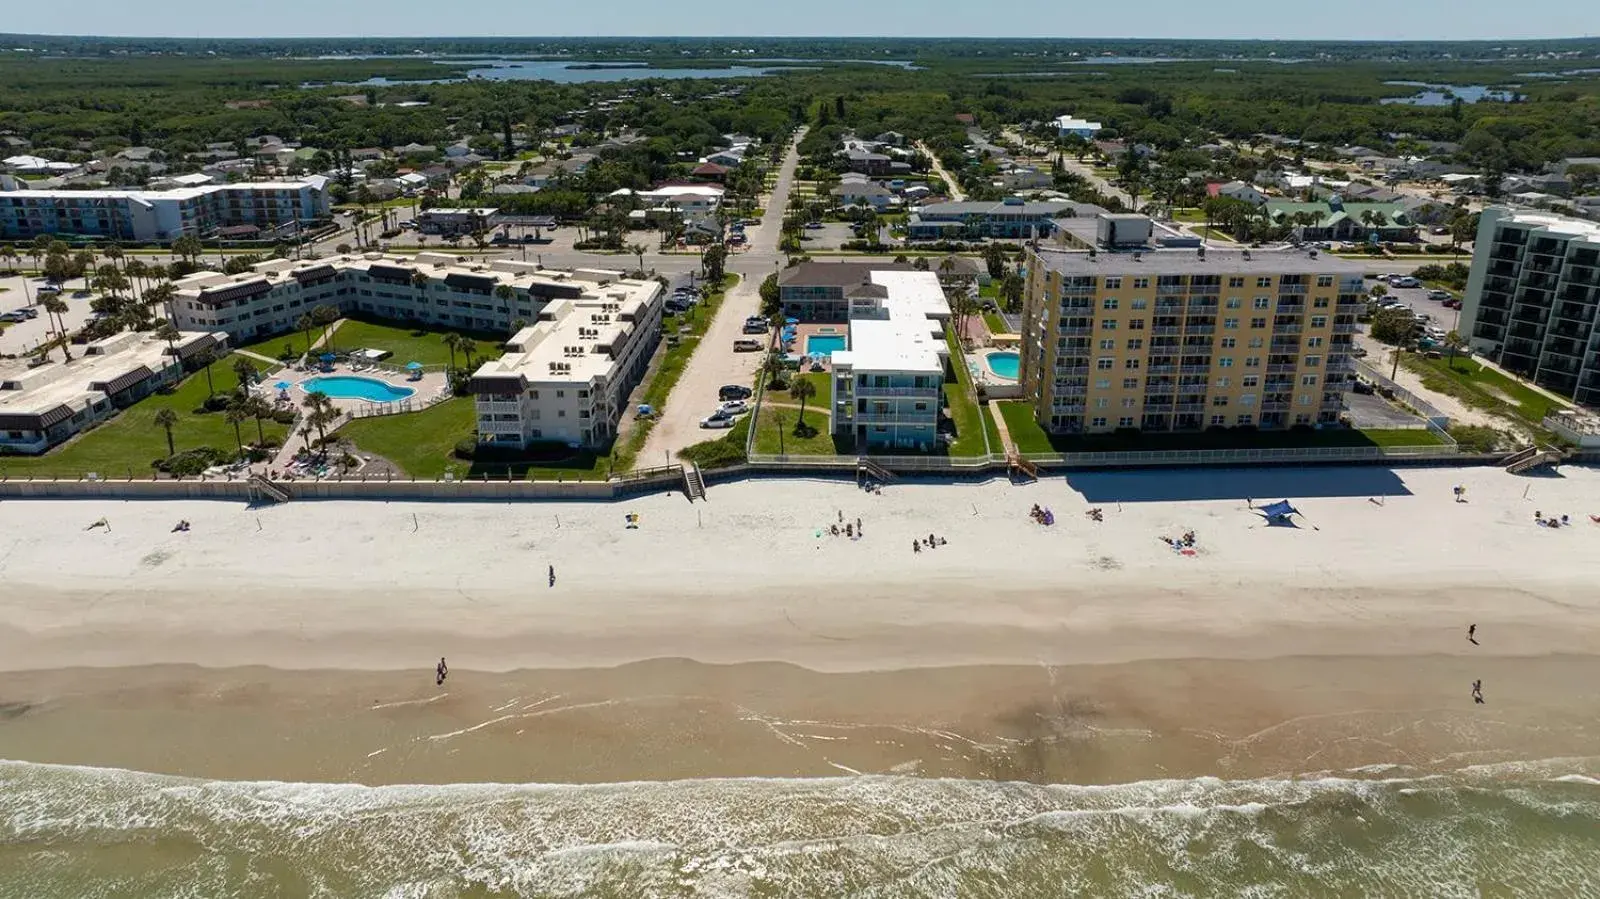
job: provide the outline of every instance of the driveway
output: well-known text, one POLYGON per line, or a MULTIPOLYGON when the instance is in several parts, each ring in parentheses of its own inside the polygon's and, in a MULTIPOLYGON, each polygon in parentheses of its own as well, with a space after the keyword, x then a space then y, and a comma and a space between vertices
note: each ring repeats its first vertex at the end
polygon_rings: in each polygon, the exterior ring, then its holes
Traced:
MULTIPOLYGON (((0 332, 0 354, 26 355, 53 334, 54 324, 41 308, 38 317, 24 322, 6 325, 0 332)), ((0 287, 6 288, 0 294, 0 311, 10 311, 28 306, 28 298, 44 281, 30 278, 25 291, 22 277, 0 278, 0 287)), ((61 293, 69 308, 63 319, 69 331, 79 329, 91 315, 89 297, 74 297, 71 283, 69 289, 61 293)), ((81 279, 76 279, 74 283, 81 289, 81 279)), ((73 356, 81 355, 81 349, 76 349, 73 356)), ((61 359, 61 353, 53 353, 54 358, 61 359)))
POLYGON ((700 429, 698 421, 715 410, 719 388, 726 384, 752 385, 763 353, 735 353, 732 342, 741 337, 744 318, 760 313, 759 283, 776 270, 783 256, 777 250, 783 215, 799 158, 796 146, 791 145, 779 173, 761 225, 746 229, 750 247, 729 260, 728 269, 741 275, 741 281, 726 295, 714 319, 675 386, 636 463, 640 468, 674 463, 678 451, 689 445, 717 437, 726 432, 700 429))
POLYGON ((961 189, 959 181, 944 168, 937 155, 932 152, 923 142, 917 142, 916 148, 930 159, 933 173, 945 182, 951 200, 955 202, 962 202, 966 198, 961 189))

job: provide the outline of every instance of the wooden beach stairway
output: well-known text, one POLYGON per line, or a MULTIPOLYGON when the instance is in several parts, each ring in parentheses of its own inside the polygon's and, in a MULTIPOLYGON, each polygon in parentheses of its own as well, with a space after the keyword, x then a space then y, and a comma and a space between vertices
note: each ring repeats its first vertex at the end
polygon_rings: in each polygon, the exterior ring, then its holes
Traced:
POLYGON ((1534 444, 1508 456, 1500 461, 1508 474, 1519 474, 1546 465, 1558 463, 1565 457, 1561 451, 1550 447, 1544 447, 1534 444))
POLYGON ((1036 464, 1016 453, 1010 453, 1008 457, 1008 468, 1014 478, 1037 481, 1039 476, 1039 471, 1036 464))
POLYGON ((270 501, 280 503, 285 503, 291 500, 291 494, 285 489, 259 474, 253 474, 248 478, 247 485, 253 500, 270 501))
POLYGON ((681 464, 685 493, 691 503, 697 499, 704 500, 706 496, 703 478, 698 465, 692 462, 686 462, 681 464))
POLYGON ((888 483, 894 480, 894 475, 887 468, 865 456, 860 456, 857 460, 857 475, 858 483, 867 478, 875 479, 881 483, 888 483))

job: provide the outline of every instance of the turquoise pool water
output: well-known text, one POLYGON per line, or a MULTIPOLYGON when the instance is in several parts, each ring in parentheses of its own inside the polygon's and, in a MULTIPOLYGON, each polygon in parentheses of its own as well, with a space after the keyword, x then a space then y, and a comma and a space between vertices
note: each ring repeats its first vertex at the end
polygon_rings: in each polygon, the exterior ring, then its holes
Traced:
POLYGON ((847 337, 840 335, 811 335, 806 338, 806 351, 808 355, 830 357, 835 351, 842 351, 847 349, 847 337))
POLYGON ((1019 376, 1019 354, 1015 352, 1002 351, 989 353, 986 357, 986 362, 989 368, 996 376, 1011 380, 1017 380, 1019 376))
POLYGON ((375 379, 343 375, 332 375, 312 378, 300 383, 300 387, 307 392, 320 391, 332 398, 357 399, 373 402, 392 402, 412 396, 415 392, 410 388, 393 386, 375 379))

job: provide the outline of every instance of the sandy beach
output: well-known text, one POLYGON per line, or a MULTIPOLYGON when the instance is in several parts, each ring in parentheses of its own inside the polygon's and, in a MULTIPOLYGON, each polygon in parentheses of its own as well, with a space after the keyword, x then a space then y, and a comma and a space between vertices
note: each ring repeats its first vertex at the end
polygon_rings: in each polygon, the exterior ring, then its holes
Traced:
POLYGON ((712 486, 703 504, 672 494, 614 503, 442 503, 0 502, 0 760, 0 868, 31 872, 13 895, 69 895, 71 883, 96 882, 105 894, 163 894, 194 883, 214 895, 418 895, 1044 895, 1064 884, 1085 894, 1121 894, 1147 883, 1244 884, 1369 894, 1381 883, 1413 895, 1533 894, 1594 881, 1600 842, 1569 822, 1600 816, 1596 721, 1600 719, 1600 551, 1600 472, 1569 466, 1553 477, 1515 478, 1493 469, 1297 469, 1093 473, 1032 483, 896 483, 872 495, 845 481, 760 479, 712 486), (1294 502, 1296 527, 1269 527, 1245 500, 1294 502), (1537 527, 1534 513, 1571 516, 1571 528, 1537 527), (1193 556, 1161 539, 1196 533, 1193 556), (1054 511, 1053 527, 1029 519, 1034 503, 1054 511), (841 518, 864 536, 832 536, 841 518), (932 532, 945 542, 912 552, 932 532))

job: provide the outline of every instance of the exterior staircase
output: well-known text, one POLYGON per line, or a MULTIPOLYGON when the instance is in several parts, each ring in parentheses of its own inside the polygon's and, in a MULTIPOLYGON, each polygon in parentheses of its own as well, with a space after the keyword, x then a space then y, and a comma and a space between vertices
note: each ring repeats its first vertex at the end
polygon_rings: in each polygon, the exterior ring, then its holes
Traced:
POLYGON ((1034 481, 1038 480, 1039 475, 1037 465, 1018 454, 1013 454, 1008 457, 1008 467, 1014 477, 1019 476, 1034 481))
POLYGON ((697 464, 690 462, 686 462, 681 465, 685 492, 691 503, 697 499, 703 500, 706 498, 704 482, 701 472, 697 464))
POLYGON ((1519 474, 1546 465, 1556 464, 1565 457, 1560 450, 1535 444, 1525 448, 1500 461, 1508 474, 1519 474))
POLYGON ((247 483, 252 499, 282 503, 290 501, 292 497, 288 491, 259 474, 249 476, 247 483))
POLYGON ((867 457, 858 457, 857 474, 858 482, 866 478, 873 478, 882 483, 888 483, 894 480, 894 474, 883 466, 867 457))

